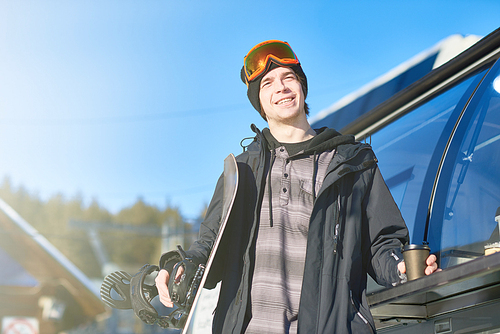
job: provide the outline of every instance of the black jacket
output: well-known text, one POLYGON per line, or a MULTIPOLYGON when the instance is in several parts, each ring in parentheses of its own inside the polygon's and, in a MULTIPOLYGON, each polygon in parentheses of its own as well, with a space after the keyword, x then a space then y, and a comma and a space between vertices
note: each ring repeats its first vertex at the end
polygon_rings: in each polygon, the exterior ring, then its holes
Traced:
MULTIPOLYGON (((389 286, 401 283, 396 266, 402 259, 400 248, 408 239, 408 231, 399 211, 377 167, 375 155, 369 145, 356 142, 349 136, 341 136, 337 141, 336 151, 316 199, 310 219, 304 274, 298 320, 298 333, 373 333, 375 329, 366 298, 367 272, 380 284, 389 286)), ((205 287, 211 288, 222 281, 220 294, 213 325, 213 333, 242 333, 252 315, 249 300, 254 258, 254 245, 265 181, 265 172, 269 164, 269 151, 264 137, 256 127, 251 127, 257 134, 253 143, 237 159, 240 176, 238 191, 228 223, 205 287)), ((200 237, 187 252, 189 256, 202 263, 206 261, 218 230, 222 209, 223 179, 221 175, 200 231, 200 237)), ((164 266, 168 258, 164 255, 160 261, 160 266, 164 266)))

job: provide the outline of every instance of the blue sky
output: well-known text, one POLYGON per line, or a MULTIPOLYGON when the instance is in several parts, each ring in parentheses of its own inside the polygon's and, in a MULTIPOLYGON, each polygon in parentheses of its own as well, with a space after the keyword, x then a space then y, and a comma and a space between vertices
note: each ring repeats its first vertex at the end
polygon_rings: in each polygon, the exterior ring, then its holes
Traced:
POLYGON ((233 1, 108 0, 90 1, 56 1, 0 0, 0 178, 8 176, 16 187, 22 185, 30 192, 44 199, 61 192, 68 199, 79 195, 88 204, 93 198, 113 213, 131 205, 139 198, 162 209, 167 205, 179 208, 186 219, 195 218, 209 201, 216 181, 222 170, 224 158, 230 153, 241 153, 240 140, 253 134, 249 127, 252 122, 261 128, 267 126, 247 100, 245 86, 238 77, 243 58, 252 46, 269 38, 289 41, 301 61, 308 79, 309 93, 307 100, 313 116, 348 94, 452 34, 485 36, 500 26, 500 1, 438 1, 233 1))

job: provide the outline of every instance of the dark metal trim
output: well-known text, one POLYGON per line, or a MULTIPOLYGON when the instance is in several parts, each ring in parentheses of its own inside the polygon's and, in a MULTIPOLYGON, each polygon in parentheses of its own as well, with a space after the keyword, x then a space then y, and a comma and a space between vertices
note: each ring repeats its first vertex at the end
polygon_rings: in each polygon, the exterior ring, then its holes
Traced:
POLYGON ((500 299, 500 252, 490 255, 481 257, 416 280, 405 283, 398 286, 377 291, 368 295, 368 300, 373 316, 379 318, 395 317, 394 311, 398 310, 400 318, 416 318, 425 319, 500 299))
POLYGON ((435 69, 422 78, 396 94, 391 98, 380 104, 354 121, 342 128, 340 132, 346 134, 356 134, 383 118, 440 84, 465 68, 473 64, 496 50, 500 48, 500 28, 480 40, 468 49, 464 51, 448 62, 435 69))

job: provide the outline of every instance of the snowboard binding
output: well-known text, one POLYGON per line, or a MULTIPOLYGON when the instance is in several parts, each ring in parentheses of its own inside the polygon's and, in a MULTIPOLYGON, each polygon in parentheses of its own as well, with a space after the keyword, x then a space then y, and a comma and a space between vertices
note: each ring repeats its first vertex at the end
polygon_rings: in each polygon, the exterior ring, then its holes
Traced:
POLYGON ((167 316, 160 316, 155 308, 151 305, 151 301, 158 295, 158 291, 155 285, 146 284, 146 277, 159 270, 159 266, 146 264, 133 276, 126 272, 122 271, 113 272, 105 277, 100 290, 101 298, 105 304, 113 308, 120 309, 133 309, 134 313, 144 322, 149 325, 156 324, 163 328, 183 328, 188 316, 195 296, 200 286, 200 282, 205 269, 204 265, 195 265, 192 260, 186 257, 185 253, 179 245, 179 249, 178 253, 182 260, 175 265, 169 280, 168 285, 169 291, 173 302, 177 308, 167 316), (183 272, 176 281, 177 272, 182 268, 183 272))
POLYGON ((175 265, 170 276, 168 286, 169 291, 172 302, 178 307, 183 309, 187 309, 188 314, 192 304, 200 283, 202 277, 205 270, 205 265, 197 265, 189 258, 187 258, 185 253, 179 245, 179 255, 183 259, 175 265), (177 278, 178 274, 181 269, 180 277, 177 278))

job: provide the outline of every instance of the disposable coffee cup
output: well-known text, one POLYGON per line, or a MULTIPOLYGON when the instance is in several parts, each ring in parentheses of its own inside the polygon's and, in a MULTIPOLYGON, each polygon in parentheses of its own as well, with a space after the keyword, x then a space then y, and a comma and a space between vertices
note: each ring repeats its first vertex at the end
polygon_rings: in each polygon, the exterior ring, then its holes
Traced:
POLYGON ((430 253, 430 247, 426 245, 411 244, 409 245, 405 245, 403 249, 403 256, 405 261, 407 280, 413 280, 425 276, 425 270, 427 266, 426 261, 430 253))

